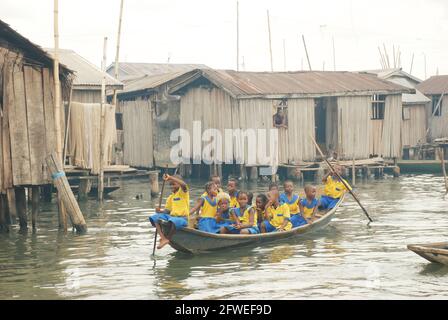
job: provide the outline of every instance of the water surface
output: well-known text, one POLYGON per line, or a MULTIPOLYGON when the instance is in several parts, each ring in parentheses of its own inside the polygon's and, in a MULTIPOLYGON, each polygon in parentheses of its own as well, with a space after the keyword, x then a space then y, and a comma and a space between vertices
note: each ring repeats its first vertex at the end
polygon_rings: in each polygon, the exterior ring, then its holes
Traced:
MULTIPOLYGON (((444 199, 443 178, 431 175, 407 176, 396 179, 390 178, 358 182, 357 192, 375 221, 369 227, 361 210, 349 196, 328 228, 306 237, 255 247, 244 248, 218 253, 196 256, 190 256, 178 253, 169 247, 157 252, 155 259, 151 257, 154 233, 147 219, 158 200, 149 198, 149 186, 146 180, 123 181, 121 189, 113 193, 101 207, 93 200, 81 204, 89 229, 86 235, 62 234, 57 231, 57 216, 54 204, 44 204, 38 218, 38 232, 20 235, 15 228, 8 235, 0 235, 0 299, 264 299, 381 299, 448 298, 448 267, 431 264, 406 249, 406 244, 448 241, 448 198, 444 199), (143 199, 137 200, 135 195, 143 193, 143 199)), ((242 186, 254 192, 267 190, 267 182, 242 186)), ((192 183, 192 199, 202 193, 202 183, 192 183)))

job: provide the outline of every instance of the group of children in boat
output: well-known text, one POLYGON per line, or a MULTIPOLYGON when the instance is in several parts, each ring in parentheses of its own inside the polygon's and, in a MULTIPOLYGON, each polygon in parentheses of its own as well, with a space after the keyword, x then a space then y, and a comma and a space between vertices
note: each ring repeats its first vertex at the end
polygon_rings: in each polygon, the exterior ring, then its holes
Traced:
POLYGON ((163 178, 170 185, 172 192, 168 198, 164 209, 156 207, 156 213, 149 218, 151 224, 155 226, 160 237, 159 249, 166 245, 175 229, 183 228, 188 226, 189 217, 194 214, 198 216, 196 228, 204 232, 226 234, 252 234, 287 231, 303 225, 312 223, 313 216, 319 210, 333 209, 349 186, 346 181, 338 178, 342 173, 342 167, 338 166, 334 168, 337 173, 329 173, 323 178, 324 192, 320 199, 316 198, 316 186, 306 185, 304 189, 306 197, 300 198, 294 191, 294 185, 292 181, 288 180, 283 183, 283 193, 281 193, 277 184, 272 183, 267 194, 258 194, 253 204, 253 193, 238 190, 238 182, 235 178, 228 181, 226 193, 221 187, 221 180, 219 176, 212 176, 210 180, 205 186, 205 191, 197 201, 194 207, 190 209, 189 186, 177 175, 173 176, 165 174, 163 178), (171 234, 166 235, 161 231, 160 220, 170 221, 175 228, 171 228, 171 234))

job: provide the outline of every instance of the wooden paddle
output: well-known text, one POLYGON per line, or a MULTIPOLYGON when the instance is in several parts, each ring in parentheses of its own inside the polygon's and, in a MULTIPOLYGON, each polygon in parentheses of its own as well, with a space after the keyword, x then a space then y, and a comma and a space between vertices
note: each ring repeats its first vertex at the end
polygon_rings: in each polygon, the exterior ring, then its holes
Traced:
MULTIPOLYGON (((161 191, 160 195, 158 208, 161 208, 162 204, 163 196, 165 187, 165 183, 166 183, 165 179, 163 179, 161 191)), ((152 255, 154 256, 155 254, 156 245, 157 241, 157 231, 156 229, 154 240, 153 251, 152 255)), ((179 167, 177 166, 173 175, 176 175, 179 167)), ((168 172, 168 164, 166 165, 165 174, 168 172)))
MULTIPOLYGON (((163 179, 162 186, 159 199, 159 203, 158 208, 161 208, 163 197, 165 185, 166 182, 165 179, 164 180, 162 175, 162 181, 163 179)), ((156 247, 157 239, 157 231, 156 229, 155 233, 153 249, 153 251, 152 255, 154 256, 156 247)), ((168 164, 166 165, 165 174, 166 174, 168 170, 168 164)))
POLYGON ((320 154, 328 166, 332 173, 336 174, 345 187, 353 197, 369 220, 371 222, 373 222, 367 211, 361 203, 356 194, 352 191, 350 187, 340 175, 335 171, 333 166, 332 165, 326 158, 319 146, 311 134, 310 137, 320 154))

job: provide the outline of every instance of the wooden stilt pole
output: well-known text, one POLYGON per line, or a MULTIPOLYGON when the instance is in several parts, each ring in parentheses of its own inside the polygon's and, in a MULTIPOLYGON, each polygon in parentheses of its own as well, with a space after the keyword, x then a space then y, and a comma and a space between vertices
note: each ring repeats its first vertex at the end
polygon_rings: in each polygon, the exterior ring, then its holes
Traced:
POLYGON ((15 224, 17 219, 17 213, 16 204, 15 193, 14 189, 7 189, 6 194, 8 210, 10 215, 11 223, 11 224, 15 224))
MULTIPOLYGON (((122 22, 123 8, 124 0, 121 0, 120 7, 119 22, 118 26, 117 45, 116 49, 114 73, 116 79, 118 79, 119 73, 119 54, 120 48, 121 30, 122 22)), ((113 97, 113 105, 117 106, 117 92, 114 88, 113 97)))
POLYGON ((26 199, 25 188, 23 187, 16 187, 15 189, 16 205, 20 228, 21 231, 27 231, 28 227, 27 219, 26 206, 26 199))
POLYGON ((308 52, 305 39, 304 35, 302 35, 302 39, 306 55, 306 57, 308 62, 309 70, 312 71, 312 69, 310 61, 308 52))
POLYGON ((440 147, 439 151, 441 160, 442 170, 443 175, 445 184, 446 192, 447 195, 448 193, 448 182, 446 170, 445 163, 445 158, 444 151, 443 147, 440 147))
POLYGON ((40 194, 39 186, 33 186, 32 189, 32 227, 33 231, 36 231, 37 227, 36 223, 37 219, 38 212, 39 208, 39 204, 40 194))
POLYGON ((4 194, 0 194, 0 233, 9 231, 9 227, 7 221, 7 202, 6 197, 4 194))
POLYGON ((55 185, 58 191, 62 203, 67 210, 68 216, 69 216, 74 227, 78 233, 83 233, 87 231, 87 226, 81 211, 68 182, 67 178, 61 165, 56 153, 52 153, 52 154, 46 157, 47 167, 53 179, 55 185))
MULTIPOLYGON (((106 105, 105 88, 106 84, 105 73, 102 80, 101 92, 100 117, 100 137, 99 141, 100 149, 100 160, 99 158, 100 168, 98 178, 98 199, 101 203, 103 201, 104 183, 104 144, 105 112, 105 103, 106 105)), ((102 67, 102 71, 105 72, 106 64, 107 41, 107 37, 105 37, 104 40, 103 52, 102 67)))
MULTIPOLYGON (((61 167, 63 167, 64 163, 62 145, 62 135, 61 124, 62 120, 61 113, 61 97, 59 75, 59 36, 58 19, 59 15, 58 4, 58 0, 54 0, 54 66, 53 70, 54 74, 54 93, 55 91, 54 100, 55 114, 56 148, 57 159, 59 159, 61 167)), ((65 209, 60 196, 58 193, 59 221, 59 229, 67 230, 67 222, 65 209)))
POLYGON ((268 27, 269 43, 270 61, 271 68, 271 72, 273 72, 274 71, 273 64, 272 46, 271 35, 270 20, 269 11, 268 9, 267 12, 267 23, 268 27))
POLYGON ((239 71, 239 65, 240 67, 239 60, 239 3, 237 0, 236 5, 237 10, 236 15, 236 63, 237 71, 239 71))

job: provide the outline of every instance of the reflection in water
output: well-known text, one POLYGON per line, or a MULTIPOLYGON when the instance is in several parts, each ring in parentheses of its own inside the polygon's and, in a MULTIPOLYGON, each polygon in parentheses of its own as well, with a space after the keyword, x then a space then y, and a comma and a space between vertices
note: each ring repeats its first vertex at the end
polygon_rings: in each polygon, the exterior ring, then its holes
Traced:
MULTIPOLYGON (((148 183, 144 180, 128 181, 100 207, 94 200, 80 204, 89 225, 88 234, 81 236, 71 233, 62 236, 57 230, 57 217, 54 204, 44 204, 38 218, 38 233, 22 235, 13 230, 10 234, 0 235, 0 299, 58 299, 62 298, 87 299, 181 299, 204 298, 237 299, 250 298, 255 299, 366 298, 448 298, 448 267, 430 264, 405 248, 408 243, 440 242, 447 239, 448 218, 442 178, 429 175, 403 176, 399 179, 370 180, 368 184, 358 180, 357 191, 375 221, 369 227, 363 214, 349 197, 331 224, 325 229, 304 237, 206 255, 191 256, 176 252, 170 248, 157 252, 155 258, 151 256, 154 233, 147 219, 158 199, 150 200, 148 183), (135 194, 144 192, 142 201, 135 199, 135 194)), ((248 189, 256 193, 267 190, 267 182, 243 185, 241 189, 248 189)), ((202 194, 203 181, 192 183, 192 200, 202 194)))

